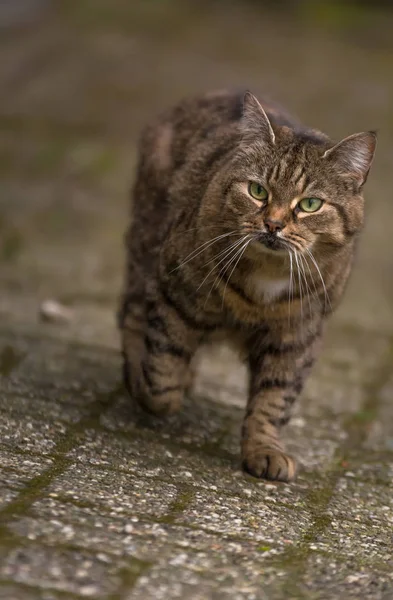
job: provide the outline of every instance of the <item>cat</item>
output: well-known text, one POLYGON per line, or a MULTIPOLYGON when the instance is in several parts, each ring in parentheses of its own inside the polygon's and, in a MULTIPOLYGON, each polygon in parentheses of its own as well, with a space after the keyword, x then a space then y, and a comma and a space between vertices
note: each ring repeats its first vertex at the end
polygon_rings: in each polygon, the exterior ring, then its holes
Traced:
POLYGON ((184 100, 146 127, 141 136, 136 180, 133 188, 132 221, 126 235, 127 258, 126 281, 119 312, 125 384, 132 398, 154 415, 166 415, 178 410, 192 379, 192 359, 199 345, 217 330, 236 342, 249 368, 248 402, 242 430, 241 455, 243 470, 256 477, 288 482, 295 478, 298 462, 286 453, 279 436, 281 427, 289 421, 291 410, 316 357, 326 319, 340 301, 351 269, 356 243, 364 218, 363 190, 375 152, 376 132, 356 133, 335 144, 322 132, 304 127, 275 105, 262 103, 249 91, 241 93, 218 92, 184 100))

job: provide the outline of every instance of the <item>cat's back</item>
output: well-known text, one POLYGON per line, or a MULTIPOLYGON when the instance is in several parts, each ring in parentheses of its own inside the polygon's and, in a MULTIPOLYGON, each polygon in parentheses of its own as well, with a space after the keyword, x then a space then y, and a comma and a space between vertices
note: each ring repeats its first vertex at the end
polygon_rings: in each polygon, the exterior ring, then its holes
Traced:
MULTIPOLYGON (((161 173, 164 179, 172 173, 179 170, 188 160, 210 146, 222 146, 223 150, 230 149, 231 143, 234 143, 240 131, 239 126, 243 110, 243 103, 245 90, 234 92, 223 90, 210 92, 206 94, 185 99, 160 115, 144 129, 141 137, 140 152, 142 159, 148 162, 156 171, 161 173)), ((297 128, 299 124, 279 106, 262 100, 262 104, 273 125, 285 125, 290 127, 297 128)))

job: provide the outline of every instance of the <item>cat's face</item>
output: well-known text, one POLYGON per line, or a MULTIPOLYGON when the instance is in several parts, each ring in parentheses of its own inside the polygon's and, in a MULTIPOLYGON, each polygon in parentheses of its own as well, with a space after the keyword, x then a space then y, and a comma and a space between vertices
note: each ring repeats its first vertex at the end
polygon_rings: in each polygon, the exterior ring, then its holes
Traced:
POLYGON ((376 136, 372 132, 357 134, 345 139, 334 147, 322 134, 306 135, 281 126, 274 133, 266 115, 256 99, 250 94, 246 94, 243 123, 245 130, 239 153, 234 162, 232 172, 233 179, 227 198, 227 205, 240 231, 253 237, 253 244, 265 252, 286 253, 292 248, 302 253, 328 252, 330 248, 345 245, 362 226, 364 214, 362 188, 370 168, 375 148, 376 136))

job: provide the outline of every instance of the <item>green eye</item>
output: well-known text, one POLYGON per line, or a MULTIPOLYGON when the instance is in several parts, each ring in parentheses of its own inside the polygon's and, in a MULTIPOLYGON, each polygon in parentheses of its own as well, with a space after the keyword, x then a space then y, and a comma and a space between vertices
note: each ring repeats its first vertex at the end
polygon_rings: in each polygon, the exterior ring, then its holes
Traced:
POLYGON ((267 200, 268 196, 268 193, 266 189, 260 184, 259 183, 250 181, 248 187, 248 191, 251 196, 255 199, 259 201, 263 201, 267 200))
POLYGON ((310 213, 315 212, 320 209, 323 203, 324 202, 320 199, 316 198, 303 198, 298 204, 298 206, 302 211, 310 213))

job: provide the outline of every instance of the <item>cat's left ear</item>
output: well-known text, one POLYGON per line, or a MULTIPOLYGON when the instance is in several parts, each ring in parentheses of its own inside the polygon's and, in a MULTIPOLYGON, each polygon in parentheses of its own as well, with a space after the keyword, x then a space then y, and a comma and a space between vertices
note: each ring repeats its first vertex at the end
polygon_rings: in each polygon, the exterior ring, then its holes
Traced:
POLYGON ((250 135, 259 139, 263 142, 269 145, 273 145, 275 141, 275 134, 268 117, 262 106, 257 99, 251 92, 247 91, 244 96, 243 107, 243 113, 241 122, 243 134, 246 136, 250 135))
POLYGON ((361 187, 366 181, 375 152, 377 135, 375 131, 370 131, 352 135, 344 139, 333 147, 329 149, 324 153, 323 158, 327 159, 335 163, 335 165, 342 174, 358 180, 361 187))

